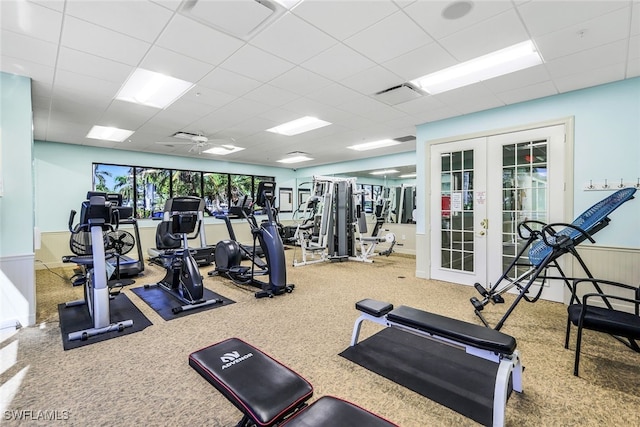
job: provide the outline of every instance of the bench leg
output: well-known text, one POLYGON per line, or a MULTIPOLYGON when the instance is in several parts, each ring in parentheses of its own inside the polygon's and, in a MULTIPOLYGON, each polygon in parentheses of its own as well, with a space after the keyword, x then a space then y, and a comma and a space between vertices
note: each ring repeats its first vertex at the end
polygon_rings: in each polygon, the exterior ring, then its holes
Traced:
POLYGON ((509 379, 512 378, 512 386, 514 391, 518 392, 522 392, 522 367, 519 356, 519 354, 516 350, 509 359, 505 358, 501 360, 496 377, 493 405, 493 427, 504 427, 505 419, 505 413, 508 395, 509 379))
POLYGON ((362 323, 364 320, 368 320, 386 327, 389 326, 384 316, 378 317, 373 316, 366 313, 362 313, 356 320, 353 329, 351 342, 350 346, 354 346, 357 344, 362 323))

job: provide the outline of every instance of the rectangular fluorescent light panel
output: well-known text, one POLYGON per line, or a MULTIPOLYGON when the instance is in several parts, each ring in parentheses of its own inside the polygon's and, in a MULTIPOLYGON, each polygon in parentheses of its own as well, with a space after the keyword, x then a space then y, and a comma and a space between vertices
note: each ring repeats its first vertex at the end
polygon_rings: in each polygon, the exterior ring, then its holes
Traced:
POLYGON ((121 142, 130 137, 134 132, 129 130, 121 129, 113 127, 93 126, 89 132, 86 136, 87 138, 120 142, 121 142))
POLYGON ((462 63, 416 79, 410 82, 432 95, 440 93, 524 69, 544 63, 531 40, 523 42, 462 63))
POLYGON ((137 68, 117 94, 116 99, 161 109, 166 108, 190 89, 194 84, 186 81, 143 69, 137 68))
POLYGON ((404 174, 399 176, 399 178, 414 178, 418 175, 415 173, 410 173, 408 174, 404 174))
POLYGON ((372 175, 385 175, 397 173, 400 171, 393 169, 386 169, 384 170, 380 170, 372 172, 369 173, 372 175))
POLYGON ((244 150, 244 148, 231 145, 224 145, 217 147, 213 147, 209 149, 203 151, 203 153, 213 154, 218 155, 226 155, 230 154, 244 150))
POLYGON ((314 159, 304 155, 299 155, 297 156, 291 156, 277 161, 277 162, 289 164, 302 162, 312 160, 314 159))
POLYGON ((389 139, 385 139, 383 140, 375 141, 366 143, 358 144, 352 146, 348 146, 347 148, 358 151, 363 151, 380 148, 392 146, 400 144, 400 142, 395 140, 389 139))
POLYGON ((306 116, 283 124, 266 130, 270 132, 288 136, 292 136, 323 127, 331 124, 330 122, 324 121, 314 117, 306 116))

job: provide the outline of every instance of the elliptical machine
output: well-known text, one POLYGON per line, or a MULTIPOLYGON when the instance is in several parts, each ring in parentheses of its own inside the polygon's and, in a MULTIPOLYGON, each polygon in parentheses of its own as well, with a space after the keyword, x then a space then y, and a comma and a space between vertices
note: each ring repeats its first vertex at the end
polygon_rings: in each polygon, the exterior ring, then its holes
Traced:
MULTIPOLYGON (((133 326, 133 320, 124 320, 116 322, 111 321, 109 301, 111 297, 110 289, 108 285, 107 275, 104 232, 117 230, 118 224, 118 215, 104 195, 93 195, 89 193, 86 200, 82 204, 80 223, 75 229, 75 233, 90 231, 91 239, 91 266, 84 281, 84 299, 66 303, 64 307, 71 307, 85 304, 93 321, 93 327, 67 334, 69 341, 80 340, 86 340, 90 337, 114 331, 122 332, 125 328, 133 326), (110 225, 115 223, 115 228, 110 225)), ((72 211, 70 223, 77 212, 72 211)))
MULTIPOLYGON (((210 305, 222 303, 221 299, 204 300, 204 287, 197 263, 188 245, 188 235, 194 232, 196 228, 200 223, 198 216, 198 208, 202 199, 195 197, 180 197, 178 201, 171 199, 167 201, 167 205, 171 205, 176 210, 172 212, 164 211, 169 214, 171 228, 170 232, 173 236, 182 240, 182 247, 174 251, 168 251, 161 256, 167 270, 165 277, 159 282, 155 284, 185 304, 172 308, 173 314, 210 305)), ((147 288, 154 285, 144 285, 147 288)))
POLYGON ((216 269, 207 273, 211 276, 219 274, 224 276, 239 284, 256 286, 262 289, 254 294, 256 298, 270 297, 292 292, 295 285, 286 283, 286 264, 284 252, 284 246, 282 242, 273 210, 272 204, 275 192, 275 181, 263 181, 259 183, 256 205, 264 207, 268 218, 259 225, 255 217, 250 209, 241 209, 242 214, 249 224, 253 238, 253 247, 250 267, 241 265, 243 251, 238 242, 234 240, 224 240, 216 243, 215 258, 216 269), (262 266, 256 254, 256 241, 260 245, 266 261, 266 267, 262 266), (256 279, 256 274, 269 275, 269 282, 264 282, 256 279), (259 271, 255 272, 257 266, 259 271))

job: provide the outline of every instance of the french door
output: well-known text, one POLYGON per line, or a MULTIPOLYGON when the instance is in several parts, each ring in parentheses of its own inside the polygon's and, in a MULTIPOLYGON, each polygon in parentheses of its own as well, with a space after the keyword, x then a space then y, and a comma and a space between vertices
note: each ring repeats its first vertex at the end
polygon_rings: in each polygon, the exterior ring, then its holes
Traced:
MULTIPOLYGON (((547 222, 564 221, 564 124, 547 127, 432 145, 431 149, 431 278, 469 285, 477 282, 489 287, 502 273, 515 257, 524 241, 518 236, 517 226, 521 221, 532 219, 547 222)), ((561 283, 546 283, 541 298, 562 302, 563 291, 561 283)))

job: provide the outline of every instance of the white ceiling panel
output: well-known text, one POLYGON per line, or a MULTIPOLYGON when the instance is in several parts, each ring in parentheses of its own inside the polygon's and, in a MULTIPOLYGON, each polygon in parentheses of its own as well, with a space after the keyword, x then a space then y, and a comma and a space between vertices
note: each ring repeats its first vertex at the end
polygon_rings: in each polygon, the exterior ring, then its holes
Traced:
POLYGON ((348 77, 375 65, 375 63, 356 51, 342 44, 337 44, 331 48, 302 63, 303 67, 311 71, 330 79, 338 81, 348 77))
POLYGON ((361 97, 362 95, 356 91, 348 87, 341 84, 334 83, 328 86, 308 94, 306 97, 327 105, 336 106, 343 104, 351 100, 361 97))
POLYGON ((406 81, 401 77, 380 66, 376 66, 360 72, 341 81, 345 85, 362 93, 367 95, 371 95, 401 84, 406 81))
POLYGON ((165 8, 150 2, 137 0, 132 2, 118 1, 67 1, 66 6, 66 14, 144 41, 151 43, 155 40, 168 22, 173 13, 165 8))
POLYGON ((2 1, 2 12, 0 17, 0 21, 3 29, 53 43, 58 43, 63 16, 62 13, 31 3, 24 1, 2 1))
POLYGON ((552 80, 544 64, 536 66, 498 77, 487 80, 483 82, 488 89, 495 93, 500 93, 516 89, 522 87, 527 87, 531 85, 540 83, 552 80))
POLYGON ((41 88, 50 87, 53 83, 55 68, 40 63, 36 63, 21 59, 2 55, 0 58, 0 62, 2 65, 2 71, 13 74, 30 77, 33 81, 32 86, 38 85, 41 88))
POLYGON ((132 66, 93 55, 65 47, 61 47, 59 53, 57 63, 58 68, 64 70, 97 78, 101 80, 109 81, 119 84, 126 80, 134 69, 132 66))
POLYGON ((180 108, 184 105, 188 105, 192 104, 195 106, 209 106, 217 109, 231 102, 236 99, 236 97, 219 91, 198 85, 197 85, 172 104, 169 108, 180 108))
POLYGON ((544 81, 527 86, 519 87, 495 94, 499 99, 506 104, 513 104, 525 101, 557 94, 559 92, 551 81, 544 81))
POLYGON ((293 68, 295 65, 262 50, 250 45, 245 45, 237 51, 220 66, 226 70, 231 71, 251 78, 262 82, 266 82, 280 75, 293 68))
POLYGON ((29 0, 30 2, 59 12, 63 12, 64 11, 65 3, 66 0, 29 0))
POLYGON ((209 73, 212 65, 158 46, 153 46, 139 65, 141 68, 178 78, 193 83, 197 82, 209 73))
POLYGON ((505 104, 499 99, 481 83, 477 83, 457 89, 439 94, 435 96, 446 105, 453 107, 457 110, 465 114, 486 109, 503 106, 505 104))
POLYGON ((437 43, 431 43, 385 62, 381 65, 395 73, 403 77, 408 81, 448 67, 457 64, 457 60, 437 43))
POLYGON ((419 98, 403 103, 394 106, 394 108, 404 112, 408 114, 415 115, 425 112, 441 108, 445 106, 445 104, 437 98, 433 96, 426 96, 419 98))
POLYGON ((317 74, 300 67, 296 67, 275 78, 269 82, 272 85, 291 92, 301 95, 305 95, 325 87, 331 84, 331 81, 317 74))
POLYGON ((236 97, 241 96, 259 86, 263 83, 245 76, 220 68, 216 68, 199 81, 198 85, 213 89, 236 97))
POLYGON ((446 50, 459 61, 466 61, 491 52, 497 50, 528 40, 529 36, 514 10, 511 9, 444 38, 439 41, 446 50))
POLYGON ((410 16, 428 33, 436 39, 439 39, 460 31, 501 13, 512 7, 511 3, 507 1, 478 1, 472 2, 472 9, 464 16, 455 20, 444 18, 442 15, 444 9, 454 3, 450 1, 429 0, 431 1, 417 1, 405 8, 406 13, 410 16))
POLYGON ((61 44, 68 47, 98 56, 131 65, 137 65, 151 45, 135 38, 98 26, 70 16, 66 16, 62 33, 61 44))
POLYGON ((156 43, 157 45, 191 57, 200 61, 215 65, 219 64, 244 44, 244 42, 187 18, 180 15, 175 15, 156 43))
POLYGON ((614 0, 568 1, 564 0, 551 2, 547 0, 533 0, 518 6, 518 11, 526 23, 529 33, 534 37, 558 31, 567 27, 572 26, 598 17, 617 9, 629 7, 629 1, 625 0, 614 0))
POLYGON ((367 57, 379 63, 392 59, 433 41, 433 39, 403 12, 399 11, 345 40, 344 43, 356 50, 362 53, 367 57))
POLYGON ((290 13, 287 13, 277 21, 277 25, 271 25, 262 31, 250 41, 251 44, 271 53, 294 63, 301 63, 336 44, 336 40, 294 15, 290 13))
POLYGON ((273 107, 277 107, 292 101, 300 97, 299 95, 268 84, 265 84, 244 95, 243 98, 253 100, 273 107))
POLYGON ((304 1, 292 11, 295 14, 338 40, 343 40, 366 28, 398 10, 398 6, 388 0, 373 1, 368 3, 366 13, 362 13, 362 0, 343 0, 339 1, 304 1))
POLYGON ((39 64, 46 65, 50 67, 54 67, 57 53, 57 45, 52 43, 30 37, 9 31, 2 30, 0 34, 0 49, 3 57, 11 57, 16 59, 20 59, 39 64))
POLYGON ((99 102, 103 105, 108 105, 115 96, 120 88, 119 84, 79 74, 64 70, 58 70, 55 77, 54 88, 54 92, 62 91, 68 96, 73 96, 79 101, 87 103, 99 102))
POLYGON ((566 92, 582 88, 586 85, 593 86, 620 80, 624 78, 625 72, 625 63, 620 63, 578 73, 556 79, 555 83, 560 92, 566 92))
POLYGON ((160 111, 160 110, 150 107, 132 103, 120 101, 116 100, 106 109, 100 119, 99 125, 114 127, 131 130, 136 130, 160 111))
POLYGON ((602 16, 596 20, 590 20, 534 39, 546 61, 552 61, 553 59, 589 49, 616 41, 626 39, 629 34, 629 8, 624 8, 602 16))
POLYGON ((554 80, 566 76, 600 68, 605 64, 616 64, 624 62, 627 55, 627 41, 623 40, 606 45, 579 52, 575 54, 562 57, 546 63, 546 67, 554 80))
POLYGON ((631 78, 640 76, 640 58, 635 58, 637 59, 630 60, 627 65, 626 76, 626 78, 631 78))

